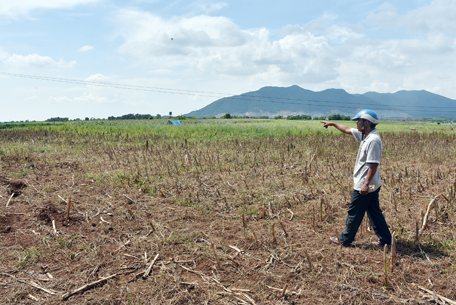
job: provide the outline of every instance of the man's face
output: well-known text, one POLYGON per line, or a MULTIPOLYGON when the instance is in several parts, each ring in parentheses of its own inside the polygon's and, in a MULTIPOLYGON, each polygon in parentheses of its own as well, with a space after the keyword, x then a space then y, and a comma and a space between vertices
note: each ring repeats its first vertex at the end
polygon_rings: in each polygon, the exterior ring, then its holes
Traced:
POLYGON ((363 124, 364 120, 360 118, 357 120, 357 130, 361 132, 363 131, 363 124))

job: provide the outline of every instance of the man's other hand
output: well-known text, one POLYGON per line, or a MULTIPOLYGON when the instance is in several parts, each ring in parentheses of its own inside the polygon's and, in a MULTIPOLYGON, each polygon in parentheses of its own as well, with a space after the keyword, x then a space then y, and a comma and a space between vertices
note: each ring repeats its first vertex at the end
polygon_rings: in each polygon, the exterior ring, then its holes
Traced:
POLYGON ((369 191, 369 186, 367 185, 363 185, 360 191, 358 192, 362 195, 367 195, 369 191))

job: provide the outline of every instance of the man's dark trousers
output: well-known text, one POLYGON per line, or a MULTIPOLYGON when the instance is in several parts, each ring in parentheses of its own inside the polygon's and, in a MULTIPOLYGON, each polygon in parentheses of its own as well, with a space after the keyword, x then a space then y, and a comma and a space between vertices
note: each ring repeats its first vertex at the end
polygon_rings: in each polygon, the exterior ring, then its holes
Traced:
POLYGON ((340 241, 343 245, 348 246, 352 243, 364 217, 365 212, 367 212, 371 225, 379 239, 381 245, 387 244, 391 245, 391 234, 386 223, 385 219, 379 206, 379 195, 380 187, 377 190, 366 195, 361 195, 358 190, 353 190, 351 197, 351 203, 349 207, 348 214, 346 221, 346 228, 339 238, 340 241))

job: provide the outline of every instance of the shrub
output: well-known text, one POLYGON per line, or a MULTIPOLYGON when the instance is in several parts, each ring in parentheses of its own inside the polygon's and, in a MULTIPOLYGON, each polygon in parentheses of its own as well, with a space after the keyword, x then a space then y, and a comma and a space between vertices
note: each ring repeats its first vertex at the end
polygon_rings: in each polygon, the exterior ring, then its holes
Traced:
POLYGON ((314 119, 312 120, 320 120, 318 121, 322 120, 324 120, 328 119, 324 116, 316 116, 312 118, 314 119))
POLYGON ((351 118, 350 116, 346 116, 339 114, 333 114, 328 116, 328 120, 350 120, 351 118))
POLYGON ((287 120, 311 120, 311 116, 309 115, 289 115, 288 117, 287 115, 287 120))

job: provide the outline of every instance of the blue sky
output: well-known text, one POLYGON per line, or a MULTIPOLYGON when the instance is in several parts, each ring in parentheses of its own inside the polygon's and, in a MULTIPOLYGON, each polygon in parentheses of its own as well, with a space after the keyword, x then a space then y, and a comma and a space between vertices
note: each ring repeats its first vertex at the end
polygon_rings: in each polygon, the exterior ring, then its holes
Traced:
POLYGON ((257 90, 264 86, 298 86, 315 91, 340 87, 350 93, 381 92, 395 92, 399 90, 427 90, 456 100, 456 2, 449 0, 357 1, 353 0, 303 1, 286 0, 218 1, 205 0, 187 1, 136 0, 132 1, 92 0, 16 0, 0 3, 0 121, 41 120, 58 116, 72 119, 89 117, 104 118, 131 113, 167 114, 171 110, 175 116, 199 109, 221 97, 257 90))

